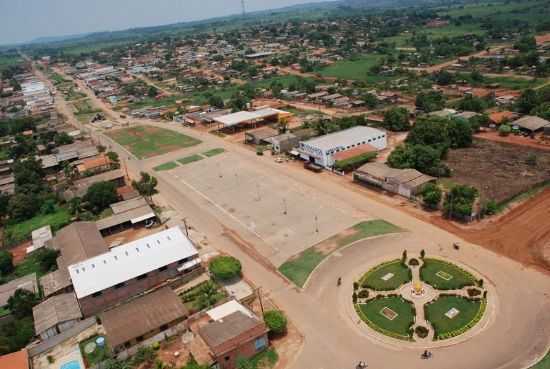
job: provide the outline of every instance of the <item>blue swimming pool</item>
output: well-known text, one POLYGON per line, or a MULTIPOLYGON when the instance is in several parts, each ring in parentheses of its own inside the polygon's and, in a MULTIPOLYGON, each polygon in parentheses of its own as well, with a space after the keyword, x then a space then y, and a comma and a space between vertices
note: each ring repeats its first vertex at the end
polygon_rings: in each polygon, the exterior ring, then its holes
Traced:
POLYGON ((75 360, 68 362, 60 366, 60 369, 81 369, 79 362, 75 360))

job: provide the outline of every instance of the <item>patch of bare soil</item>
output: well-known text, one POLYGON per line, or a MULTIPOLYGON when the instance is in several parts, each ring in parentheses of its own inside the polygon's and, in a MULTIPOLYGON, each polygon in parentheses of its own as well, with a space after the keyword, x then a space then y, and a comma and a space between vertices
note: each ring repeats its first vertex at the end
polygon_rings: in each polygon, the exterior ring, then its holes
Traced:
POLYGON ((449 151, 446 163, 452 170, 451 180, 457 183, 470 185, 476 187, 480 192, 482 200, 493 200, 500 202, 507 200, 520 193, 527 191, 538 184, 550 180, 550 152, 543 150, 527 147, 518 148, 518 146, 484 140, 475 140, 473 146, 469 148, 453 150, 449 151))
POLYGON ((526 265, 535 266, 550 273, 550 188, 513 209, 503 216, 492 222, 488 222, 483 229, 471 229, 459 227, 448 221, 439 217, 432 217, 431 222, 473 243, 481 245, 489 249, 518 261, 526 265))

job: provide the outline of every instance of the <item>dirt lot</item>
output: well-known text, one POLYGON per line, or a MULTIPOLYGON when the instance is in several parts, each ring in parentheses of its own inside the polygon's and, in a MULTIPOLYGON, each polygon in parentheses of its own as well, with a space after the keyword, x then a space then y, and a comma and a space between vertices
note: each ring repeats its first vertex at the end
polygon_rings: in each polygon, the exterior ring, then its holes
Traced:
POLYGON ((535 185, 550 179, 550 152, 538 149, 483 140, 474 140, 474 145, 470 148, 454 150, 450 150, 446 162, 453 172, 451 181, 458 183, 471 185, 480 190, 482 200, 492 199, 501 202, 530 189, 535 185), (536 155, 536 165, 531 165, 527 163, 530 155, 536 155))
POLYGON ((431 221, 442 228, 446 229, 473 243, 481 245, 498 253, 505 255, 526 265, 536 266, 550 273, 550 225, 548 221, 550 213, 550 188, 542 193, 519 205, 503 216, 483 224, 483 228, 463 228, 451 223, 440 217, 433 217, 431 221))

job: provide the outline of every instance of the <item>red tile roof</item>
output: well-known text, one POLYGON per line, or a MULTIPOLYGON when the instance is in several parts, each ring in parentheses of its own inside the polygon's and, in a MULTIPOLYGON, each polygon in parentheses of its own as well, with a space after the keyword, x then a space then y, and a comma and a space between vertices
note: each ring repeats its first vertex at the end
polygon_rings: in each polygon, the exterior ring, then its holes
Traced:
POLYGON ((367 153, 377 152, 378 150, 374 147, 370 145, 366 144, 349 150, 338 152, 333 156, 334 160, 337 161, 345 160, 351 158, 367 153))
POLYGON ((23 350, 5 355, 0 356, 0 368, 5 369, 29 369, 29 363, 27 351, 23 349, 23 350))

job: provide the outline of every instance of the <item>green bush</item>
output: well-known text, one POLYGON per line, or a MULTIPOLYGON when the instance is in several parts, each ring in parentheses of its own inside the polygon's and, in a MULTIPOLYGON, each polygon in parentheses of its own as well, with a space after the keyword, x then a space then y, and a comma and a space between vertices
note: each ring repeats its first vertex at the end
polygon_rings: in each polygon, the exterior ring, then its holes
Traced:
POLYGON ((269 310, 264 313, 264 321, 271 332, 275 334, 282 334, 286 332, 287 326, 287 319, 285 315, 281 311, 277 310, 269 310))
POLYGON ((369 293, 368 289, 361 289, 363 290, 359 291, 358 296, 359 298, 363 298, 364 299, 369 297, 369 293))
POLYGON ((426 338, 429 332, 429 331, 426 327, 422 326, 417 326, 414 330, 417 336, 421 338, 426 338))
POLYGON ((221 280, 228 280, 232 279, 241 275, 241 264, 239 260, 231 256, 218 256, 211 261, 209 265, 209 269, 212 274, 216 279, 221 280))
POLYGON ((367 152, 354 157, 342 160, 336 161, 334 165, 334 169, 341 171, 350 171, 355 169, 370 161, 375 158, 376 158, 377 154, 376 152, 367 152))
POLYGON ((503 124, 499 127, 498 131, 500 136, 508 136, 512 131, 512 129, 509 125, 503 124))

